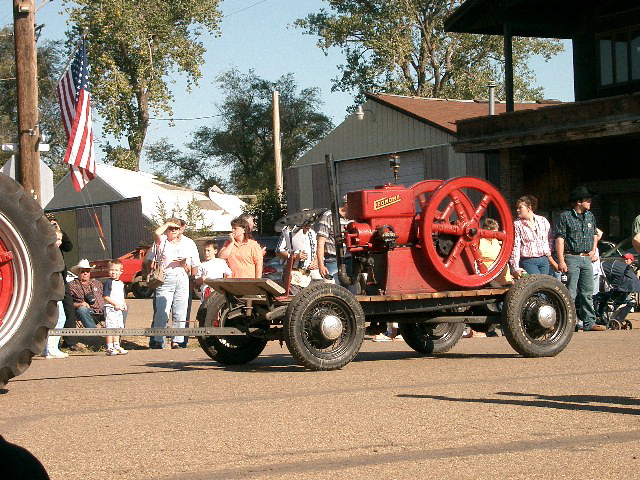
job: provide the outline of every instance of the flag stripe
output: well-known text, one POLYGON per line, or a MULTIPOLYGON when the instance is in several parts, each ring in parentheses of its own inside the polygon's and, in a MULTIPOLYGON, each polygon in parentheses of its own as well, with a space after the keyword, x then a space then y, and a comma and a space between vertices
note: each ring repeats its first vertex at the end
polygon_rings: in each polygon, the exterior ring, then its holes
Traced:
POLYGON ((75 189, 79 191, 91 180, 95 178, 96 164, 94 155, 90 95, 88 88, 88 69, 85 45, 82 43, 69 67, 58 84, 57 88, 62 120, 68 142, 65 154, 64 161, 70 165, 72 181, 75 189))

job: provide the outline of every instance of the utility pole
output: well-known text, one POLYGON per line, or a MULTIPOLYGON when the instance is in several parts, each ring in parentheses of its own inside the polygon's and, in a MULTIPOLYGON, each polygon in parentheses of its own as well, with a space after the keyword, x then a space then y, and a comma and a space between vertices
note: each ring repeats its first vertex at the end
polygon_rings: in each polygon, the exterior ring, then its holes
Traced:
POLYGON ((280 130, 279 99, 279 91, 273 91, 273 125, 274 147, 275 186, 276 191, 280 197, 283 193, 283 183, 282 162, 281 153, 280 130))
POLYGON ((37 63, 35 33, 35 0, 13 0, 15 56, 17 84, 18 127, 19 131, 18 140, 19 145, 18 166, 16 170, 16 178, 27 192, 30 192, 40 203, 40 158, 38 145, 40 136, 38 106, 37 63))

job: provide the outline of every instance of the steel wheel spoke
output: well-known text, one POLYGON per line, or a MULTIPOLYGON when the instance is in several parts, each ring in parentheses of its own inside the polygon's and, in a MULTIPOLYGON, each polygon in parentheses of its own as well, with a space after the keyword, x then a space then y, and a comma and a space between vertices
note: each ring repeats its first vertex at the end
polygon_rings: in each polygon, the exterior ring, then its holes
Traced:
POLYGON ((466 245, 464 238, 459 238, 449 255, 445 263, 443 264, 447 267, 450 267, 454 265, 460 256, 466 245))
POLYGON ((482 216, 486 210, 489 204, 492 200, 491 196, 487 194, 485 194, 479 203, 478 206, 475 211, 473 216, 473 220, 478 221, 482 216))
POLYGON ((448 219, 452 212, 454 208, 454 203, 452 200, 437 218, 441 220, 445 220, 448 219))
POLYGON ((462 222, 468 221, 467 212, 462 203, 461 196, 464 194, 458 190, 454 190, 449 193, 450 198, 451 198, 454 205, 455 210, 459 220, 462 222))
POLYGON ((434 223, 432 227, 433 231, 438 233, 447 234, 458 236, 462 236, 462 231, 460 227, 461 226, 444 223, 434 223))

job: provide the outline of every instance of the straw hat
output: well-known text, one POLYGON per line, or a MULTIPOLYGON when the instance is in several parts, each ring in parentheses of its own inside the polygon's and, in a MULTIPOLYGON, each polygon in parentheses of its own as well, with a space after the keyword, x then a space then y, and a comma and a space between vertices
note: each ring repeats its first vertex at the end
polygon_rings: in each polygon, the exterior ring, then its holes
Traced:
POLYGON ((91 265, 90 266, 88 259, 81 259, 79 263, 70 269, 73 274, 75 275, 79 275, 79 270, 84 269, 93 269, 96 267, 91 265))

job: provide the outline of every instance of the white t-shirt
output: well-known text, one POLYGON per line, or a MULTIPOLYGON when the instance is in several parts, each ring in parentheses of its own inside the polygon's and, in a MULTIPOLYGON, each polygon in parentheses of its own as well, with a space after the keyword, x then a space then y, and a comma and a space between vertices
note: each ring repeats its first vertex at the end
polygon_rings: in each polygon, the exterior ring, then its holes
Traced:
POLYGON ((276 250, 279 252, 286 252, 290 253, 298 251, 303 251, 307 253, 307 259, 303 262, 295 261, 293 267, 296 268, 308 268, 315 256, 317 251, 317 234, 313 229, 309 229, 305 234, 302 228, 298 229, 292 236, 290 227, 285 227, 282 231, 276 250))
POLYGON ((148 255, 153 260, 157 250, 162 256, 162 261, 164 269, 178 268, 182 268, 181 263, 177 259, 186 258, 186 266, 196 267, 200 265, 199 253, 195 242, 187 237, 182 236, 180 241, 177 243, 168 242, 166 235, 162 235, 160 246, 154 243, 148 255))
MULTIPOLYGON (((211 260, 203 262, 199 265, 196 277, 197 278, 205 277, 205 279, 216 279, 223 278, 225 274, 231 277, 232 273, 226 261, 219 258, 215 258, 211 260)), ((204 298, 205 289, 208 287, 205 283, 200 286, 201 294, 204 298)))
MULTIPOLYGON (((110 297, 110 299, 122 306, 125 302, 125 290, 124 283, 119 280, 113 280, 109 277, 103 285, 103 297, 110 297)), ((114 306, 105 302, 105 311, 110 311, 116 310, 114 306)))

